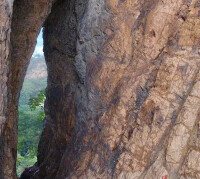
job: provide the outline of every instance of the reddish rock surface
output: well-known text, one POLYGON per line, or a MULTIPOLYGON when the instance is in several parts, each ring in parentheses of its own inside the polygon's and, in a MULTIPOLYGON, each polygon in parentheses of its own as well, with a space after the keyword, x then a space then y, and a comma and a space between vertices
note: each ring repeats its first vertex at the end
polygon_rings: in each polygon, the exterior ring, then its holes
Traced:
MULTIPOLYGON (((7 119, 8 111, 8 89, 7 85, 8 81, 9 66, 9 62, 8 58, 10 49, 10 34, 11 26, 12 6, 12 2, 11 2, 7 0, 0 0, 0 178, 2 178, 3 179, 5 175, 4 171, 7 170, 5 164, 4 159, 5 161, 5 155, 4 146, 6 145, 5 140, 6 136, 4 135, 5 125, 6 122, 8 118, 7 119)), ((13 166, 8 166, 7 168, 13 169, 13 166)), ((6 171, 7 174, 11 171, 6 171)))
MULTIPOLYGON (((196 0, 69 0, 57 0, 53 5, 51 12, 44 24, 44 49, 48 75, 47 98, 45 108, 46 117, 44 130, 39 144, 37 164, 24 172, 21 178, 55 178, 59 179, 70 178, 118 178, 135 179, 140 178, 149 179, 153 178, 158 179, 166 178, 175 179, 200 179, 200 124, 199 120, 200 108, 200 58, 199 53, 200 27, 200 1, 196 0)), ((7 124, 1 131, 1 144, 0 156, 6 161, 0 164, 0 171, 4 172, 3 176, 11 179, 15 172, 13 168, 16 157, 16 147, 17 101, 29 59, 34 49, 35 41, 42 24, 49 11, 51 2, 38 1, 34 6, 26 6, 30 9, 22 13, 17 11, 25 2, 19 0, 19 5, 14 3, 13 24, 19 23, 20 34, 12 24, 10 59, 7 53, 3 50, 0 63, 4 65, 7 70, 0 77, 0 90, 7 88, 10 92, 3 91, 4 99, 0 95, 0 103, 3 115, 0 125, 7 124), (6 164, 11 148, 15 151, 10 161, 6 164), (7 84, 8 68, 11 73, 7 84), (25 38, 30 44, 23 43, 25 38), (23 56, 22 60, 16 60, 23 56), (26 19, 21 18, 26 15, 26 19), (13 140, 8 140, 11 136, 13 140)), ((5 8, 5 0, 0 7, 5 8)), ((5 49, 1 42, 0 48, 5 49)), ((7 30, 11 29, 8 23, 7 30)), ((5 13, 1 18, 6 17, 5 13)), ((4 22, 0 27, 5 26, 4 22)))

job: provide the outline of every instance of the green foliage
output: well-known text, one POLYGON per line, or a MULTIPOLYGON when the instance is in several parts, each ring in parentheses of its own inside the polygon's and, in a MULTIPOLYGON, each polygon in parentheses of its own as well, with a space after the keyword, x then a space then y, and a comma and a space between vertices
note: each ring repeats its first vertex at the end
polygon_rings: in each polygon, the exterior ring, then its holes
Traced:
POLYGON ((44 111, 40 108, 33 111, 31 111, 29 106, 27 105, 21 105, 19 108, 19 113, 18 132, 18 151, 17 168, 18 174, 20 174, 23 168, 34 164, 36 160, 37 148, 39 140, 43 126, 43 121, 37 116, 41 114, 39 113, 44 113, 44 111))
POLYGON ((28 105, 23 105, 19 107, 19 112, 18 133, 18 150, 22 155, 26 155, 26 154, 30 148, 36 148, 38 143, 38 142, 41 132, 43 124, 43 123, 37 116, 42 112, 44 112, 40 109, 36 109, 38 110, 32 111, 30 110, 28 105))
POLYGON ((45 90, 41 90, 37 96, 38 97, 33 97, 29 99, 29 104, 30 108, 32 111, 37 109, 39 106, 42 110, 44 108, 45 94, 45 90))
POLYGON ((42 110, 37 116, 37 118, 43 120, 45 116, 44 109, 44 102, 46 98, 45 91, 46 90, 41 90, 37 96, 37 97, 30 98, 29 101, 29 106, 31 110, 32 111, 36 110, 40 108, 42 110))
POLYGON ((36 163, 37 159, 36 154, 34 157, 30 157, 28 153, 25 157, 23 156, 19 153, 17 153, 17 173, 19 177, 20 175, 26 167, 30 167, 31 166, 35 163, 36 163))
POLYGON ((23 86, 20 97, 19 104, 20 105, 27 105, 29 102, 30 97, 36 97, 40 90, 44 89, 46 87, 47 83, 47 79, 45 78, 41 78, 39 79, 29 79, 25 80, 23 86))
POLYGON ((30 166, 34 164, 37 160, 37 149, 40 137, 43 127, 43 120, 45 116, 44 111, 44 107, 45 93, 44 89, 46 85, 43 80, 37 79, 41 84, 41 86, 37 86, 39 82, 34 83, 36 82, 31 80, 25 80, 23 88, 21 94, 21 102, 19 106, 19 111, 18 132, 18 144, 17 165, 17 172, 18 176, 21 174, 24 169, 25 168, 30 166), (38 89, 35 91, 33 90, 38 89))

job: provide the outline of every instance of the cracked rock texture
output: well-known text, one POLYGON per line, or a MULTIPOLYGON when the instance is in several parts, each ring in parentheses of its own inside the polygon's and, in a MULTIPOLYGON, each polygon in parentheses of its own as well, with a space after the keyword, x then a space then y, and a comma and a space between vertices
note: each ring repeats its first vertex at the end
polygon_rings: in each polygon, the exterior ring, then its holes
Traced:
MULTIPOLYGON (((1 138, 0 157, 6 158, 0 164, 0 172, 3 171, 2 178, 14 178, 15 170, 13 169, 16 158, 17 116, 17 105, 19 94, 30 56, 32 54, 38 33, 44 21, 44 49, 48 75, 47 98, 45 104, 45 125, 38 148, 38 162, 32 167, 25 170, 20 178, 44 179, 63 179, 67 178, 74 179, 80 178, 99 179, 155 179, 200 179, 200 0, 57 0, 51 8, 52 1, 46 0, 30 2, 35 5, 25 6, 31 9, 24 11, 18 11, 27 1, 18 0, 14 2, 14 7, 11 31, 11 49, 9 54, 9 39, 5 38, 8 45, 2 47, 0 69, 5 66, 5 72, 1 73, 0 90, 2 90, 4 99, 0 96, 1 113, 0 125, 4 132, 1 138), (6 163, 10 155, 11 148, 13 153, 11 159, 6 163)), ((9 34, 10 28, 8 24, 1 32, 9 34)), ((3 7, 0 3, 0 8, 5 7, 6 2, 2 1, 3 7)))

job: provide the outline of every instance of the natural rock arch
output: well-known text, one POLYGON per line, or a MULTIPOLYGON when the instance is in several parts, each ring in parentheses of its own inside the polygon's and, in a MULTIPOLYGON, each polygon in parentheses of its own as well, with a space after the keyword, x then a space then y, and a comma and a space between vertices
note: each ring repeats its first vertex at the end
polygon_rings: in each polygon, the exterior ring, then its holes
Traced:
POLYGON ((0 178, 17 178, 16 173, 16 168, 17 144, 17 132, 18 110, 18 103, 20 92, 26 72, 30 59, 35 47, 37 37, 39 33, 41 27, 43 23, 51 9, 52 1, 42 1, 38 0, 30 1, 20 0, 14 1, 14 6, 12 0, 0 0, 0 19, 3 20, 0 27, 2 40, 1 41, 1 50, 3 53, 1 56, 1 61, 6 62, 6 64, 2 66, 3 76, 1 76, 1 83, 5 81, 6 86, 1 84, 2 97, 4 97, 3 102, 7 102, 0 106, 4 109, 2 114, 0 114, 6 120, 1 120, 1 129, 2 127, 0 138, 1 143, 0 152, 0 178), (4 52, 6 52, 6 56, 4 56, 4 52))
MULTIPOLYGON (((33 51, 35 42, 38 32, 47 16, 44 26, 44 49, 48 72, 48 78, 47 97, 45 110, 46 116, 46 124, 40 142, 38 152, 38 163, 33 167, 25 171, 24 175, 34 178, 148 178, 199 178, 200 168, 199 124, 200 84, 199 79, 200 59, 199 55, 200 23, 199 13, 200 9, 200 2, 196 0, 189 1, 185 0, 153 0, 147 1, 127 0, 123 1, 111 0, 57 0, 51 9, 51 1, 34 1, 32 5, 24 5, 25 1, 15 1, 11 32, 11 48, 8 54, 9 46, 4 47, 1 40, 0 49, 8 49, 1 52, 1 63, 6 70, 0 77, 0 90, 4 95, 0 97, 0 125, 4 126, 0 136, 1 142, 0 157, 4 159, 0 161, 0 177, 5 178, 15 178, 16 138, 17 101, 27 66, 28 59, 33 51), (22 8, 27 11, 17 11, 22 8), (24 45, 28 50, 24 51, 24 45)), ((1 37, 5 36, 9 37, 10 25, 3 23, 0 27, 6 26, 8 31, 1 31, 1 37)), ((4 9, 7 1, 0 0, 0 10, 4 9)), ((0 12, 5 12, 0 18, 10 17, 4 10, 0 12)), ((9 38, 2 38, 4 43, 9 44, 9 38)))

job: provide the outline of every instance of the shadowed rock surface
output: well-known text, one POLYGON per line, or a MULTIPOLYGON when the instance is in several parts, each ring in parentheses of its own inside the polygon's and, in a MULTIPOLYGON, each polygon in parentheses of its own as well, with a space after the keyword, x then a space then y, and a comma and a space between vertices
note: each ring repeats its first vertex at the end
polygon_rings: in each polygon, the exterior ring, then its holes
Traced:
MULTIPOLYGON (((2 178, 11 178, 15 175, 16 145, 17 103, 23 80, 29 60, 34 48, 36 38, 44 20, 44 50, 48 76, 47 97, 45 105, 46 120, 38 150, 38 162, 31 168, 25 170, 21 177, 37 179, 92 178, 110 179, 115 178, 125 178, 129 179, 138 178, 148 179, 153 178, 158 179, 167 177, 171 179, 200 179, 200 124, 199 120, 200 108, 200 58, 199 54, 200 36, 200 1, 196 0, 70 0, 57 0, 53 5, 49 14, 51 3, 47 1, 37 1, 35 5, 45 3, 34 10, 33 6, 29 6, 30 9, 22 14, 16 10, 17 6, 14 2, 13 23, 21 22, 23 26, 18 25, 21 33, 17 33, 17 27, 12 25, 10 58, 3 50, 1 62, 7 70, 0 77, 0 90, 7 87, 10 92, 4 91, 4 100, 0 95, 0 103, 4 119, 0 121, 0 127, 6 124, 1 133, 1 144, 0 156, 4 158, 4 162, 0 166, 0 172, 3 171, 2 178), (30 35, 28 44, 20 45, 18 39, 24 39, 30 35), (6 163, 11 148, 13 151, 12 160, 6 163), (41 14, 40 10, 45 14, 40 19, 41 14), (7 82, 8 72, 11 73, 7 82), (28 16, 31 10, 32 15, 28 16), (26 27, 31 28, 26 31, 26 27), (35 32, 32 37, 31 32, 35 32), (27 17, 24 21, 23 16, 27 17)), ((6 1, 2 6, 0 2, 0 8, 5 7, 6 1)), ((0 40, 3 49, 10 47, 4 47, 0 40)), ((8 24, 7 29, 11 29, 8 24)))

